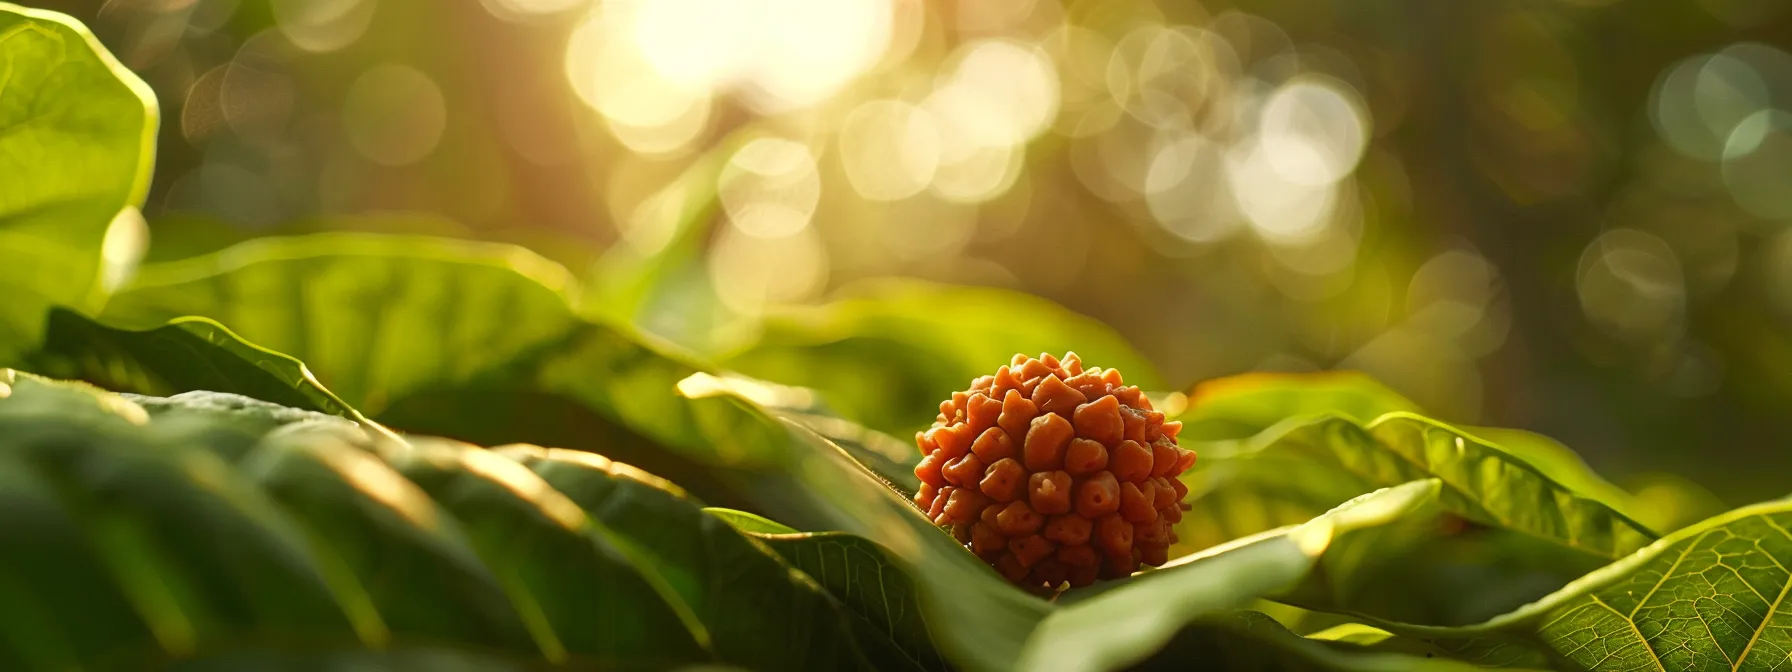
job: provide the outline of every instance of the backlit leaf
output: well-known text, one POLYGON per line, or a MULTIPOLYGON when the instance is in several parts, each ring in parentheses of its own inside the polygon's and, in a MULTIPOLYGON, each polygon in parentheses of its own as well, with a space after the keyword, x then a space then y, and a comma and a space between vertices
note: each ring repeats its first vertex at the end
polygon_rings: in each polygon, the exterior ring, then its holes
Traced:
POLYGON ((45 312, 53 304, 93 307, 115 281, 122 279, 141 251, 142 221, 135 211, 148 193, 158 115, 153 92, 139 78, 117 62, 85 27, 64 15, 0 2, 0 185, 0 294, 0 365, 12 364, 40 339, 45 312))

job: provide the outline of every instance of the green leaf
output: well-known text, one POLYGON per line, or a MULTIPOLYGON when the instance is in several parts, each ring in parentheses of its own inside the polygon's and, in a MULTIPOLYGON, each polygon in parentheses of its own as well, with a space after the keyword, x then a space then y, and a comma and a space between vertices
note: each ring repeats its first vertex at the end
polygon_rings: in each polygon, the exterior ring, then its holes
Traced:
MULTIPOLYGON (((906 574, 932 646, 957 666, 972 670, 1012 670, 1024 639, 1051 610, 1050 603, 1014 587, 932 523, 903 496, 839 446, 795 421, 780 421, 805 458, 794 464, 783 494, 808 500, 789 503, 790 508, 823 513, 822 527, 875 542, 888 566, 906 574)), ((719 377, 702 374, 678 386, 682 394, 738 404, 759 414, 765 411, 752 403, 761 389, 738 377, 719 377)), ((868 552, 857 556, 868 561, 851 563, 854 576, 830 573, 827 581, 817 577, 850 607, 855 602, 845 586, 868 585, 860 573, 881 566, 868 563, 878 554, 868 552)), ((886 624, 883 629, 903 652, 925 666, 927 659, 910 625, 886 624)), ((861 591, 857 613, 888 613, 907 608, 894 606, 881 594, 875 603, 861 591)), ((742 528, 767 530, 759 534, 786 534, 785 530, 750 520, 742 528)), ((837 537, 830 547, 843 548, 837 537)), ((812 564, 825 558, 811 555, 812 564)), ((737 515, 728 520, 742 522, 737 515)))
POLYGON ((0 668, 145 667, 182 659, 296 661, 295 645, 312 656, 369 649, 436 650, 467 660, 501 660, 532 668, 555 661, 579 667, 654 667, 719 660, 764 668, 770 660, 833 670, 862 664, 842 616, 818 586, 699 510, 662 480, 599 458, 518 446, 499 452, 436 439, 397 440, 339 418, 289 409, 284 416, 213 394, 154 401, 158 411, 87 386, 59 384, 7 371, 0 392, 0 534, 9 551, 0 558, 0 668), (247 450, 219 440, 221 428, 261 434, 247 450), (773 609, 808 617, 752 618, 773 609))
MULTIPOLYGON (((974 669, 1113 669, 1146 660, 1189 624, 1300 584, 1336 537, 1386 525, 1438 508, 1442 482, 1425 480, 1365 496, 1306 524, 1278 530, 1175 562, 1177 566, 1066 593, 1058 602, 1070 607, 1042 610, 1029 606, 1026 594, 1002 581, 879 480, 868 466, 851 462, 850 453, 810 431, 797 432, 815 446, 816 456, 797 479, 839 513, 836 528, 883 545, 888 566, 911 577, 917 607, 936 647, 952 661, 974 669), (921 552, 901 552, 918 539, 927 545, 921 552)), ((830 548, 862 561, 837 563, 864 572, 877 565, 875 549, 852 556, 839 535, 803 535, 752 516, 730 515, 729 520, 744 530, 817 550, 807 562, 813 567, 830 548)), ((740 378, 700 375, 680 385, 685 394, 728 395, 747 403, 769 398, 767 385, 740 378)), ((908 611, 889 604, 884 595, 863 589, 878 584, 851 574, 830 571, 839 581, 858 580, 853 589, 875 614, 908 611)), ((823 581, 837 594, 848 589, 823 581)))
POLYGON ((73 311, 57 308, 49 314, 44 347, 35 358, 44 372, 66 378, 79 378, 113 389, 131 390, 145 395, 166 396, 194 390, 227 391, 280 405, 361 420, 360 414, 318 383, 301 361, 247 342, 216 322, 198 317, 177 318, 162 326, 140 331, 108 327, 73 311))
POLYGON ((1076 351, 1088 365, 1119 369, 1130 383, 1148 389, 1164 388, 1156 368, 1111 328, 1039 297, 1000 289, 952 286, 893 279, 863 283, 826 306, 794 309, 767 317, 758 338, 719 358, 721 365, 757 378, 818 390, 826 402, 850 419, 901 437, 930 423, 940 402, 978 377, 992 374, 1015 354, 1076 351))
POLYGON ((375 417, 392 404, 418 391, 458 385, 509 373, 519 360, 567 335, 575 321, 564 301, 572 281, 563 268, 520 248, 423 237, 346 234, 319 234, 305 237, 258 239, 202 257, 145 266, 135 281, 111 298, 100 318, 116 327, 147 329, 190 314, 210 317, 260 346, 304 361, 326 385, 354 408, 375 417))
MULTIPOLYGON (((1313 463, 1294 451, 1260 451, 1238 460, 1238 447, 1254 436, 1293 419, 1329 415, 1368 425, 1388 414, 1417 415, 1417 406, 1368 376, 1349 371, 1302 374, 1256 373, 1204 381, 1189 394, 1186 411, 1177 418, 1185 424, 1180 439, 1197 450, 1207 444, 1196 470, 1184 479, 1198 495, 1209 500, 1200 510, 1205 513, 1186 523, 1179 533, 1191 548, 1200 548, 1279 525, 1300 522, 1364 490, 1359 479, 1335 479, 1340 472, 1333 461, 1313 463)), ((1546 437, 1521 430, 1450 426, 1429 418, 1423 421, 1461 435, 1480 446, 1489 446, 1533 467, 1572 492, 1597 501, 1633 519, 1645 510, 1633 496, 1595 474, 1575 452, 1546 437)), ((1377 481, 1368 485, 1379 487, 1392 483, 1377 481)))
POLYGON ((1195 660, 1204 669, 1245 670, 1320 670, 1342 672, 1466 672, 1485 668, 1444 658, 1432 658, 1433 650, 1422 646, 1388 646, 1379 638, 1373 645, 1317 635, 1302 637, 1293 633, 1272 618, 1255 611, 1232 611, 1205 618, 1184 628, 1166 648, 1133 669, 1146 670, 1187 670, 1195 660))
MULTIPOLYGON (((1071 606, 1054 611, 1029 638, 1029 649, 1019 669, 1116 669, 1137 664, 1136 669, 1188 669, 1194 662, 1217 669, 1368 670, 1468 670, 1474 667, 1451 661, 1429 661, 1419 656, 1434 652, 1429 646, 1381 647, 1377 652, 1328 646, 1299 638, 1260 613, 1228 611, 1259 593, 1272 592, 1307 575, 1332 544, 1363 531, 1403 520, 1433 503, 1438 492, 1436 482, 1418 482, 1365 497, 1304 526, 1282 530, 1252 542, 1092 590, 1074 591, 1066 597, 1071 606)), ((891 639, 927 652, 924 611, 914 592, 917 582, 883 548, 860 537, 841 533, 801 533, 754 515, 736 511, 710 510, 743 531, 767 543, 815 577, 837 595, 845 595, 858 627, 892 635, 891 639)), ((898 659, 913 663, 913 669, 939 669, 932 659, 911 654, 907 649, 898 659)))
POLYGON ((912 445, 840 417, 820 402, 814 392, 806 389, 775 384, 729 373, 718 376, 699 371, 679 382, 678 388, 685 396, 699 398, 715 394, 728 394, 740 396, 772 415, 792 422, 820 435, 869 471, 887 487, 911 499, 921 484, 913 469, 920 459, 919 451, 912 445))
POLYGON ((1316 373, 1251 373, 1203 381, 1189 392, 1185 411, 1175 419, 1185 423, 1179 438, 1184 442, 1248 438, 1290 418, 1328 413, 1366 423, 1388 413, 1421 411, 1417 405, 1367 375, 1353 371, 1333 371, 1316 373))
MULTIPOLYGON (((765 554, 723 521, 704 514, 672 484, 633 467, 586 452, 511 445, 494 450, 525 465, 611 529, 625 536, 704 622, 714 639, 714 648, 719 658, 757 669, 834 669, 866 666, 853 647, 854 635, 844 627, 841 610, 812 579, 765 554)), ((878 642, 877 637, 858 640, 868 646, 878 642)), ((797 570, 809 569, 795 562, 797 570)))
POLYGON ((0 173, 6 184, 0 191, 0 296, 8 297, 0 306, 0 364, 10 364, 39 341, 46 308, 52 305, 92 306, 128 271, 140 249, 143 224, 135 209, 147 195, 154 158, 157 108, 151 89, 114 59, 84 26, 64 15, 0 2, 0 173))
MULTIPOLYGON (((1227 511, 1228 507, 1206 507, 1202 501, 1211 497, 1258 500, 1259 509, 1278 508, 1254 521, 1274 525, 1278 518, 1321 506, 1345 492, 1363 491, 1424 478, 1439 478, 1445 485, 1443 500, 1449 510, 1473 522, 1518 532, 1562 544, 1594 557, 1615 559, 1653 542, 1655 534, 1611 506, 1564 484, 1554 472, 1545 472, 1503 449, 1448 425, 1407 413, 1392 413, 1365 425, 1338 416, 1289 420, 1247 441, 1189 444, 1202 456, 1197 469, 1185 475, 1199 512, 1227 511), (1255 487, 1278 479, 1284 484, 1269 493, 1255 487)), ((1191 537, 1202 538, 1201 527, 1213 523, 1198 516, 1179 525, 1178 534, 1188 529, 1191 537)), ((1569 480, 1597 479, 1592 475, 1575 473, 1569 480)))
POLYGON ((1304 594, 1302 604, 1329 609, 1345 609, 1403 621, 1449 626, 1477 622, 1548 594, 1613 557, 1610 552, 1585 552, 1562 544, 1554 532, 1507 524, 1471 500, 1523 497, 1505 507, 1522 512, 1548 512, 1559 506, 1542 494, 1563 491, 1595 502, 1631 521, 1641 509, 1630 495, 1598 477, 1570 450, 1544 437, 1522 431, 1455 427, 1411 415, 1412 404, 1368 377, 1347 371, 1312 374, 1252 374, 1204 382, 1191 393, 1187 411, 1182 415, 1184 443, 1202 455, 1195 468, 1184 475, 1192 508, 1177 527, 1181 550, 1194 551, 1282 525, 1298 523, 1362 491, 1435 472, 1450 483, 1469 484, 1481 481, 1474 455, 1505 455, 1493 463, 1522 463, 1561 487, 1544 491, 1512 490, 1511 483, 1485 482, 1480 493, 1468 492, 1445 516, 1379 529, 1377 543, 1350 562, 1348 578, 1335 571, 1324 594, 1304 594), (1327 422, 1370 426, 1392 412, 1387 425, 1375 430, 1332 431, 1319 428, 1291 431, 1290 427, 1327 422), (1462 436, 1464 453, 1448 445, 1422 446, 1434 434, 1443 444, 1462 436), (1313 420, 1328 413, 1350 419, 1313 420), (1378 465, 1391 459, 1397 468, 1378 465))
POLYGON ((869 657, 882 663, 881 668, 924 671, 952 669, 930 640, 914 582, 881 546, 858 536, 836 532, 802 533, 749 513, 729 510, 711 510, 712 514, 771 548, 843 601, 869 657))
POLYGON ((1436 501, 1442 492, 1442 483, 1431 478, 1381 490, 1352 500, 1302 525, 1280 529, 1170 562, 1164 568, 1139 574, 1128 580, 1074 590, 1064 596, 1070 604, 1047 617, 1029 638, 1016 669, 1118 669, 1143 661, 1171 641, 1186 624, 1245 605, 1256 597, 1288 590, 1306 577, 1336 537, 1401 520, 1436 501))
POLYGON ((1485 664, 1546 660, 1563 670, 1725 670, 1744 671, 1780 669, 1792 655, 1792 638, 1786 626, 1792 619, 1792 606, 1785 599, 1792 586, 1792 503, 1782 500, 1738 509, 1676 532, 1634 554, 1586 576, 1543 600, 1473 627, 1438 628, 1383 622, 1375 624, 1398 634, 1425 639, 1469 661, 1485 664))
MULTIPOLYGON (((136 282, 110 300, 99 321, 115 329, 153 329, 186 315, 208 315, 258 346, 296 357, 348 405, 389 427, 487 444, 521 442, 594 450, 672 478, 713 504, 748 506, 751 470, 775 469, 788 457, 785 430, 726 401, 683 399, 673 387, 701 367, 625 328, 579 319, 568 303, 579 292, 564 269, 524 249, 506 245, 416 237, 332 233, 293 238, 259 239, 201 257, 146 266, 136 282)), ((60 342, 59 355, 77 361, 94 356, 91 342, 60 342)), ((247 387, 221 390, 251 394, 247 387)))
MULTIPOLYGON (((1299 587, 1328 548, 1362 548, 1353 538, 1334 544, 1334 537, 1351 537, 1413 518, 1434 519, 1443 485, 1432 478, 1357 499, 1304 525, 1284 528, 1174 562, 1177 569, 1147 572, 1129 579, 1071 591, 1058 600, 1071 606, 1028 617, 1022 601, 1004 609, 994 597, 1025 595, 1000 580, 900 498, 893 518, 879 505, 898 496, 868 465, 852 463, 853 453, 811 432, 800 432, 817 447, 811 466, 847 465, 837 469, 807 469, 798 479, 841 515, 835 527, 888 546, 887 564, 913 577, 919 613, 924 616, 936 648, 953 660, 980 670, 1064 666, 1068 669, 1111 669, 1145 660, 1186 626, 1257 598, 1299 587), (954 576, 941 569, 921 570, 921 561, 969 558, 979 571, 954 576), (894 552, 892 548, 910 543, 905 527, 919 528, 930 547, 919 557, 894 552), (1015 649, 987 626, 1001 619, 1009 621, 1006 636, 1025 636, 1025 649, 1015 649), (944 595, 959 613, 940 613, 932 595, 944 595), (963 661, 967 651, 979 656, 975 665, 963 661)), ((740 377, 699 374, 679 386, 688 395, 730 395, 747 403, 771 403, 766 410, 798 427, 804 424, 788 411, 790 390, 740 377)), ((785 536, 795 532, 752 516, 731 515, 729 520, 745 530, 813 547, 846 549, 838 534, 785 536)), ((907 611, 872 599, 872 614, 907 611)), ((866 572, 876 554, 868 551, 854 567, 866 572)), ((854 587, 861 601, 872 595, 870 591, 854 587)), ((844 589, 824 581, 838 595, 844 589)))

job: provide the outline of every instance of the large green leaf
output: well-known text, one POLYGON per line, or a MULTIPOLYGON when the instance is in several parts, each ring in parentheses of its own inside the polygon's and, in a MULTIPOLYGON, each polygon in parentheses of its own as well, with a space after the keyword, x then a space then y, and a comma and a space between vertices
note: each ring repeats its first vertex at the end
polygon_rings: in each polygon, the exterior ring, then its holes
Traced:
POLYGON ((334 416, 294 411, 285 414, 205 394, 145 406, 83 386, 57 384, 6 371, 0 394, 0 535, 9 553, 0 554, 0 668, 62 669, 72 665, 139 668, 194 656, 214 662, 286 655, 297 642, 314 651, 431 648, 535 666, 558 660, 579 667, 653 667, 720 660, 762 668, 783 664, 832 669, 862 664, 839 612, 818 586, 701 511, 657 478, 596 458, 521 446, 498 452, 435 439, 397 440, 334 416), (258 433, 246 451, 233 437, 258 433), (794 618, 757 618, 775 608, 794 618))
MULTIPOLYGON (((857 595, 872 623, 896 631, 897 642, 915 641, 913 621, 878 621, 877 614, 918 612, 935 647, 954 662, 972 669, 1115 669, 1147 659, 1187 627, 1263 596, 1298 587, 1337 536, 1392 523, 1437 508, 1443 485, 1432 478, 1367 495, 1303 525, 1284 528, 1174 562, 1175 567, 1064 594, 1056 609, 1009 585, 918 512, 867 466, 851 462, 851 452, 804 428, 796 436, 811 443, 816 457, 806 461, 796 480, 836 513, 835 528, 879 543, 884 553, 842 542, 836 535, 803 535, 742 516, 729 518, 742 528, 790 545, 780 550, 794 555, 813 552, 805 562, 826 567, 827 552, 834 550, 849 573, 829 572, 851 591, 824 580, 832 589, 857 595), (905 591, 889 592, 883 572, 905 571, 914 590, 912 606, 905 591)), ((680 386, 689 395, 727 395, 749 404, 766 397, 766 386, 739 378, 698 375, 680 386)), ((1331 669, 1315 663, 1294 669, 1331 669)))
MULTIPOLYGON (((1361 491, 1359 484, 1328 481, 1335 470, 1329 465, 1312 466, 1302 460, 1257 454, 1243 462, 1228 459, 1235 454, 1234 441, 1243 441, 1294 418, 1333 415, 1365 425, 1391 413, 1419 414, 1418 406, 1366 375, 1349 371, 1313 373, 1255 373, 1204 381, 1189 393, 1185 412, 1177 418, 1185 424, 1180 438, 1186 443, 1212 445, 1197 467, 1214 471, 1202 476, 1191 475, 1191 486, 1208 493, 1223 481, 1238 489, 1276 494, 1244 498, 1239 511, 1192 522, 1189 537, 1197 548, 1283 524, 1297 522, 1361 491), (1279 513, 1271 510, 1307 498, 1316 503, 1279 513), (1216 529, 1195 531, 1193 525, 1218 525, 1216 529)), ((1636 519, 1643 509, 1634 496, 1598 476, 1575 452, 1547 437, 1515 429, 1449 426, 1449 430, 1523 461, 1570 490, 1636 519)), ((1226 510, 1226 502, 1217 502, 1213 510, 1226 510)), ((1435 419, 1426 419, 1430 424, 1446 426, 1435 419)))
POLYGON ((711 513, 777 551, 784 558, 816 580, 845 603, 870 657, 882 662, 881 668, 923 671, 952 669, 932 643, 913 581, 883 547, 862 537, 838 532, 804 533, 747 512, 712 508, 711 513))
POLYGON ((1352 370, 1313 373, 1259 372, 1219 378, 1200 382, 1189 392, 1185 411, 1175 419, 1184 422, 1181 439, 1205 441, 1248 438, 1292 417, 1329 413, 1366 423, 1390 412, 1420 412, 1419 406, 1368 376, 1352 370))
POLYGON ((1640 551, 1591 574, 1536 603, 1478 625, 1459 628, 1436 628, 1384 622, 1378 625, 1396 633, 1424 639, 1472 662, 1495 665, 1548 661, 1563 670, 1753 671, 1783 669, 1792 659, 1792 605, 1784 601, 1792 585, 1792 503, 1783 500, 1738 509, 1674 533, 1640 551))
POLYGON ((1188 443, 1202 457, 1181 479, 1189 488, 1190 509, 1176 528, 1180 552, 1190 552, 1312 517, 1361 492, 1417 479, 1438 478, 1444 485, 1441 516, 1378 530, 1379 542, 1358 553, 1348 576, 1336 576, 1323 592, 1308 591, 1301 598, 1301 606, 1355 611, 1389 619, 1433 625, 1460 625, 1478 622, 1549 594, 1582 574, 1653 541, 1653 532, 1598 497, 1570 484, 1600 481, 1585 469, 1545 471, 1465 431, 1412 414, 1393 413, 1369 423, 1327 416, 1292 419, 1248 440, 1188 443))
MULTIPOLYGON (((1642 509, 1631 495, 1598 477, 1571 451, 1548 438, 1516 430, 1456 427, 1410 414, 1416 406, 1370 378, 1350 371, 1310 374, 1250 374, 1204 382, 1190 393, 1182 437, 1202 458, 1184 478, 1192 508, 1177 529, 1184 551, 1197 550, 1282 525, 1298 523, 1365 490, 1423 474, 1456 472, 1445 481, 1466 485, 1481 481, 1480 457, 1505 455, 1490 464, 1522 464, 1561 486, 1557 489, 1600 504, 1631 521, 1642 509), (1387 425, 1371 431, 1289 430, 1319 421, 1370 426, 1391 413, 1387 425), (1377 459, 1407 462, 1411 468, 1377 467, 1377 459), (1449 445, 1454 435, 1463 439, 1461 452, 1449 445), (1311 419, 1325 415, 1339 416, 1330 422, 1311 419), (1438 438, 1438 447, 1420 445, 1438 438)), ((1482 514, 1478 505, 1456 507, 1437 520, 1382 528, 1377 546, 1354 561, 1350 581, 1333 581, 1324 596, 1305 595, 1306 603, 1352 610, 1409 622, 1455 625, 1478 622, 1543 596, 1614 557, 1606 552, 1584 552, 1561 544, 1558 535, 1482 514)), ((1458 504, 1483 498, 1530 497, 1507 507, 1546 514, 1560 505, 1511 485, 1528 480, 1487 481, 1458 504)))
POLYGON ((1381 637, 1366 645, 1316 634, 1306 637, 1297 635, 1267 615, 1253 611, 1230 611, 1203 618, 1187 626, 1162 650, 1132 669, 1156 670, 1221 669, 1231 671, 1258 671, 1321 670, 1343 672, 1466 672, 1485 668, 1444 658, 1436 658, 1431 646, 1387 646, 1381 637))
POLYGON ((112 57, 83 25, 64 15, 0 2, 0 177, 0 297, 0 365, 12 363, 38 341, 46 308, 56 304, 92 306, 134 261, 132 235, 140 234, 141 221, 134 211, 147 194, 153 162, 157 109, 151 89, 112 57))
MULTIPOLYGON (((717 656, 758 669, 819 667, 846 664, 854 659, 853 636, 846 630, 839 607, 828 598, 825 574, 812 580, 810 567, 795 562, 788 568, 736 533, 725 521, 699 511, 673 485, 630 466, 591 453, 520 445, 495 449, 500 453, 525 465, 601 522, 627 537, 702 619, 714 637, 717 656)), ((859 639, 869 648, 887 644, 888 633, 866 632, 859 639)))
MULTIPOLYGON (((517 441, 598 451, 676 480, 714 505, 748 506, 744 472, 779 466, 788 456, 784 430, 725 401, 680 398, 673 387, 701 367, 624 327, 582 320, 568 305, 578 292, 564 269, 520 247, 420 237, 332 233, 293 238, 259 239, 196 258, 146 266, 136 282, 110 300, 99 321, 116 329, 157 329, 186 315, 207 315, 258 346, 296 357, 347 404, 390 427, 487 444, 517 441)), ((102 344, 68 339, 56 345, 62 356, 80 361, 102 344)), ((152 358, 138 363, 149 370, 178 368, 183 363, 152 358)))
POLYGON ((975 377, 992 374, 1015 354, 1075 351, 1091 366, 1119 369, 1131 383, 1147 389, 1164 389, 1156 368, 1111 328, 1039 297, 1000 289, 951 286, 895 279, 869 282, 850 288, 845 295, 824 306, 794 309, 767 317, 758 338, 719 358, 723 366, 758 378, 814 389, 843 414, 871 427, 901 436, 927 426, 939 403, 956 390, 964 390, 975 377))
POLYGON ((567 336, 575 323, 564 296, 573 283, 563 268, 520 248, 424 237, 347 234, 319 234, 305 237, 258 239, 205 256, 143 267, 137 279, 110 299, 101 317, 112 325, 141 329, 158 327, 173 319, 197 314, 217 321, 256 344, 304 361, 329 388, 352 406, 373 417, 413 393, 512 375, 518 361, 567 336))
POLYGON ((248 343, 218 323, 202 317, 179 317, 162 326, 144 330, 113 329, 69 310, 57 308, 49 315, 44 346, 35 358, 40 371, 60 377, 83 379, 111 389, 131 390, 144 395, 165 396, 196 390, 226 391, 285 406, 310 410, 360 420, 360 414, 318 383, 303 363, 291 357, 248 343))
MULTIPOLYGON (((1375 493, 1301 526, 1283 529, 1235 546, 1177 562, 1173 567, 1065 595, 1054 610, 1027 636, 1022 658, 1002 669, 1190 669, 1363 670, 1466 670, 1471 666, 1396 653, 1373 654, 1351 647, 1331 647, 1293 635, 1260 613, 1232 611, 1258 595, 1278 592, 1307 578, 1332 547, 1361 532, 1397 522, 1432 508, 1439 490, 1435 481, 1424 481, 1375 493)), ((899 659, 913 664, 911 669, 938 669, 934 660, 926 656, 929 623, 940 639, 960 636, 953 629, 980 632, 976 622, 952 621, 932 610, 917 596, 936 579, 919 573, 881 547, 857 536, 839 533, 801 533, 746 513, 717 511, 738 528, 778 550, 846 600, 858 619, 855 624, 906 645, 899 659)), ((1419 656, 1435 651, 1420 645, 1419 656)))
MULTIPOLYGON (((959 666, 972 670, 1005 670, 1013 667, 1025 638, 1050 611, 1050 603, 1014 587, 931 522, 904 497, 838 445, 802 425, 782 419, 790 441, 802 447, 805 457, 793 465, 786 491, 809 501, 792 503, 792 507, 824 513, 821 529, 836 530, 877 542, 889 563, 910 576, 916 603, 934 647, 959 666)), ((756 389, 739 379, 698 374, 678 387, 687 396, 734 403, 762 414, 763 408, 753 405, 756 389)), ((914 641, 911 636, 898 635, 896 642, 914 641)), ((925 660, 910 645, 907 652, 925 660)))
POLYGON ((1306 577, 1338 536, 1401 521, 1435 502, 1442 492, 1440 482, 1431 478, 1382 490, 1354 499, 1302 525, 1283 528, 1173 561, 1164 568, 1139 574, 1127 581, 1104 584, 1067 593, 1068 606, 1056 611, 1032 634, 1019 662, 1019 669, 1117 669, 1142 661, 1171 641, 1186 624, 1243 606, 1258 597, 1288 590, 1306 577))
MULTIPOLYGON (((1448 425, 1409 413, 1391 413, 1366 424, 1336 416, 1291 419, 1246 441, 1191 443, 1207 464, 1183 476, 1195 494, 1196 509, 1206 498, 1263 499, 1262 492, 1249 486, 1266 482, 1276 473, 1296 485, 1279 489, 1273 505, 1285 507, 1284 515, 1299 515, 1300 508, 1330 506, 1328 500, 1350 491, 1359 492, 1425 478, 1441 479, 1446 507, 1471 521, 1548 540, 1607 560, 1625 555, 1653 542, 1655 534, 1611 506, 1573 488, 1509 452, 1448 425), (1245 489, 1228 492, 1228 483, 1243 483, 1245 489)), ((1196 532, 1207 522, 1198 516, 1179 525, 1178 535, 1185 529, 1196 532)), ((1261 522, 1276 525, 1275 515, 1265 515, 1261 522)))

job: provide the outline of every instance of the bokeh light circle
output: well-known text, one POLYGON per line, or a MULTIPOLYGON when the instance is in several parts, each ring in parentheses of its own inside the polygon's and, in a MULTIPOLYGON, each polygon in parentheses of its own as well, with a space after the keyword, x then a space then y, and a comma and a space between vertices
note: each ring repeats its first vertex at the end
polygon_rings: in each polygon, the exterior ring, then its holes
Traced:
POLYGON ((398 64, 383 64, 367 70, 351 86, 344 102, 341 121, 348 143, 364 157, 381 165, 400 166, 417 162, 430 154, 439 143, 447 121, 446 104, 441 90, 429 76, 412 67, 398 64))

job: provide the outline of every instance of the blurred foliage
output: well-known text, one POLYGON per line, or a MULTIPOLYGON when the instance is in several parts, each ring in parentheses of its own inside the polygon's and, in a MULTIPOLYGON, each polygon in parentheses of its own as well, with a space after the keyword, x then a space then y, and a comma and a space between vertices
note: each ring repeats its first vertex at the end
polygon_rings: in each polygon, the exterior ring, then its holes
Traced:
MULTIPOLYGON (((1101 320, 1138 347, 1170 388, 1244 370, 1365 370, 1445 421, 1530 429, 1561 439, 1622 483, 1678 472, 1734 505, 1784 492, 1768 475, 1791 468, 1792 423, 1780 411, 1792 398, 1792 137, 1792 59, 1783 48, 1792 13, 1781 0, 1491 2, 1252 0, 1082 2, 1078 0, 760 0, 722 11, 697 0, 39 0, 82 20, 157 92, 162 119, 156 176, 143 205, 161 260, 183 257, 258 235, 336 230, 425 233, 523 244, 593 280, 580 312, 613 316, 710 356, 741 352, 740 367, 823 389, 831 402, 879 428, 904 431, 926 417, 905 405, 961 387, 970 366, 914 361, 889 384, 843 384, 853 369, 791 366, 789 316, 852 304, 860 280, 893 276, 1023 290, 1101 320)), ((882 339, 973 339, 938 325, 902 324, 905 331, 821 346, 893 353, 882 339)))
POLYGON ((129 275, 145 244, 144 222, 138 211, 150 186, 158 111, 148 86, 112 58, 84 26, 52 13, 0 13, 0 67, 0 90, 9 94, 0 99, 0 252, 0 336, 0 362, 20 356, 16 345, 33 342, 42 331, 44 314, 51 305, 91 307, 129 275))
POLYGON ((0 249, 15 300, 0 317, 0 361, 114 390, 0 369, 0 525, 0 656, 5 666, 491 665, 1034 669, 1220 665, 1233 669, 1464 669, 1469 663, 1576 670, 1771 667, 1782 653, 1792 557, 1785 499, 1719 513, 1726 498, 1772 489, 1779 425, 1772 355, 1748 372, 1730 366, 1776 347, 1779 266, 1784 233, 1792 55, 1740 35, 1782 21, 1776 4, 1702 0, 1695 11, 1722 21, 1721 44, 1662 66, 1628 141, 1592 91, 1627 80, 1577 63, 1586 35, 1622 35, 1623 2, 1427 10, 1406 26, 1385 5, 1265 4, 1252 10, 1049 1, 790 0, 724 7, 689 1, 482 0, 434 13, 392 0, 110 0, 91 15, 122 59, 164 93, 166 155, 146 196, 154 96, 66 17, 0 5, 0 166, 0 249), (1011 354, 1069 348, 1147 388, 1198 454, 1173 562, 1133 576, 1045 595, 1017 590, 911 505, 915 452, 897 437, 925 425, 934 403, 1011 354), (1503 213, 1514 227, 1577 218, 1607 200, 1637 218, 1573 240, 1516 241, 1473 223, 1503 213), (512 61, 463 68, 455 27, 491 41, 539 30, 512 61), (1541 433, 1478 426, 1488 420, 1624 440, 1626 451, 1575 451, 1541 433), (1669 441, 1753 438, 1743 473, 1669 441), (1459 113, 1471 131, 1460 149, 1439 136, 1431 110, 1459 113), (1467 20, 1470 41, 1437 45, 1428 23, 1467 20), (576 178, 558 192, 523 178, 538 170, 576 178), (1728 404, 1695 422, 1648 413, 1728 404), (1467 75, 1431 58, 1468 45, 1467 75), (513 85, 562 107, 480 92, 513 85), (1623 490, 1588 463, 1617 463, 1623 490), (139 204, 159 242, 145 253, 139 204))

